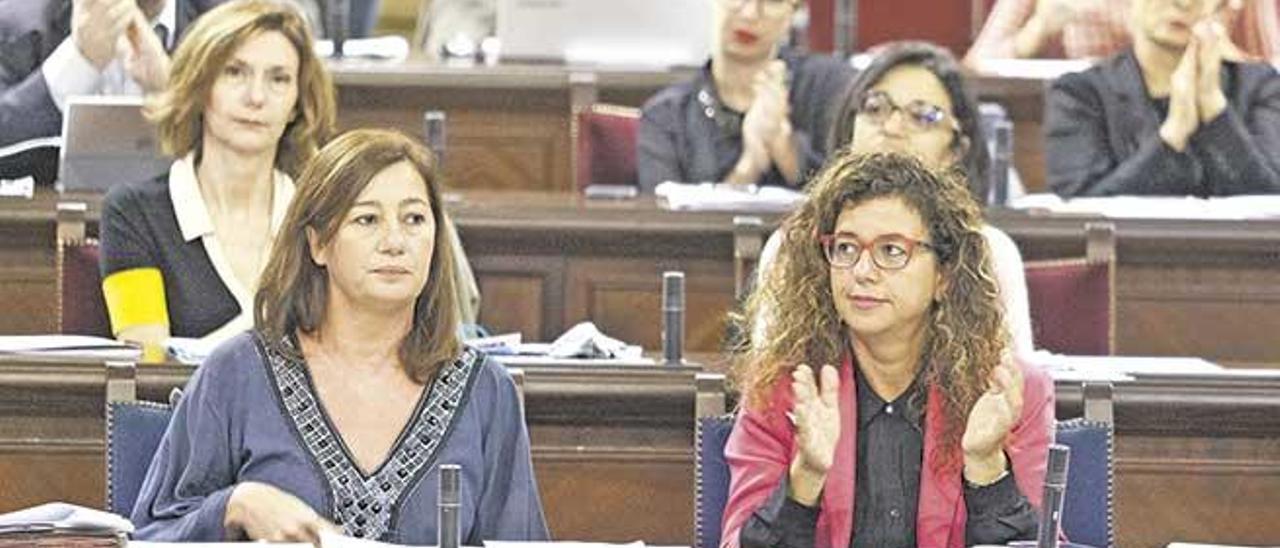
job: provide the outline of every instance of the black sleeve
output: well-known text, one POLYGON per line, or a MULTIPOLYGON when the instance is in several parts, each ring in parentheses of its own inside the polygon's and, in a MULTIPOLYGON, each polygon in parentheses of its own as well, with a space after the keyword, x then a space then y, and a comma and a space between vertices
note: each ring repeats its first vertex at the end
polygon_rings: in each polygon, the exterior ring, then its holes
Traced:
POLYGON ((1247 84, 1247 79, 1261 79, 1261 83, 1246 104, 1238 109, 1232 104, 1211 122, 1202 125, 1192 137, 1189 145, 1203 165, 1209 195, 1264 194, 1280 193, 1280 77, 1272 67, 1242 67, 1241 74, 1242 84, 1247 84))
POLYGON ((680 122, 679 101, 664 100, 661 95, 645 105, 641 116, 636 159, 638 181, 641 192, 652 194, 657 184, 667 181, 685 182, 687 178, 686 173, 680 168, 677 147, 677 135, 681 132, 680 122))
POLYGON ((992 485, 980 487, 972 487, 965 483, 964 494, 967 513, 966 532, 966 545, 985 544, 1003 544, 1015 540, 1034 540, 1037 534, 1038 516, 1026 497, 1018 490, 1012 470, 1011 472, 992 485))
POLYGON ((159 267, 158 259, 155 255, 155 244, 149 234, 143 214, 143 202, 139 193, 132 184, 115 186, 108 193, 104 201, 99 230, 100 246, 100 270, 104 279, 114 273, 136 268, 159 267))
POLYGON ((844 97, 852 83, 855 72, 849 64, 838 58, 824 55, 812 55, 806 60, 807 70, 811 75, 805 83, 808 89, 796 91, 811 104, 806 105, 806 115, 803 120, 796 117, 799 109, 793 108, 793 139, 797 154, 799 178, 798 184, 802 184, 817 170, 822 166, 828 154, 829 145, 828 140, 833 122, 839 106, 839 98, 844 97))
POLYGON ((798 503, 787 496, 789 489, 789 481, 785 474, 779 485, 762 506, 754 512, 741 530, 739 539, 741 548, 812 548, 815 544, 816 527, 820 509, 807 507, 798 503))
POLYGON ((1109 145, 1108 124, 1103 102, 1092 79, 1098 77, 1095 71, 1065 75, 1054 82, 1047 93, 1045 125, 1046 175, 1050 188, 1061 197, 1128 195, 1203 195, 1201 167, 1192 155, 1175 151, 1155 133, 1141 136, 1137 152, 1128 158, 1115 158, 1109 145))

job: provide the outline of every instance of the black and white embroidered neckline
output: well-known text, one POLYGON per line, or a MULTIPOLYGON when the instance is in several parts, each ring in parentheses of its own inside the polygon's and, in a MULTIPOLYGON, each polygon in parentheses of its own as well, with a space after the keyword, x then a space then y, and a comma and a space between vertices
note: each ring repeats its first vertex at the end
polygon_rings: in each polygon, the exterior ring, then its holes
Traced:
POLYGON ((329 484, 333 519, 347 534, 359 538, 394 540, 384 538, 391 531, 396 509, 433 462, 438 449, 450 431, 456 413, 465 403, 471 378, 481 360, 478 351, 468 348, 453 362, 441 370, 410 418, 412 422, 398 438, 388 458, 373 472, 367 475, 360 470, 324 412, 317 398, 305 363, 270 349, 264 344, 280 400, 300 439, 329 484))

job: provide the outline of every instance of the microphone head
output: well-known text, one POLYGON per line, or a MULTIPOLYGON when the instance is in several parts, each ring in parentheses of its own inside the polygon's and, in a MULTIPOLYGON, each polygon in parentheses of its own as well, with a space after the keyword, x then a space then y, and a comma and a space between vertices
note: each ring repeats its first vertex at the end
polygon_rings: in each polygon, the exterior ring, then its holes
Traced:
POLYGON ((678 271, 668 271, 663 273, 663 306, 664 310, 684 309, 684 272, 678 271))
POLYGON ((1046 485, 1061 487, 1065 487, 1068 473, 1070 453, 1069 447, 1058 444, 1054 444, 1049 447, 1049 451, 1047 469, 1045 480, 1046 485))
POLYGON ((440 480, 439 487, 440 491, 439 502, 442 504, 460 504, 460 465, 454 464, 444 464, 440 466, 440 480))

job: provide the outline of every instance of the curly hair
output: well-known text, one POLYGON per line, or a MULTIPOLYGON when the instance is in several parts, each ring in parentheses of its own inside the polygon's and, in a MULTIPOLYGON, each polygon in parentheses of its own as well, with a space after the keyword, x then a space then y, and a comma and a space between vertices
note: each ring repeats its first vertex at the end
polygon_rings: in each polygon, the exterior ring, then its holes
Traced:
POLYGON ((230 58, 245 41, 264 32, 280 32, 293 46, 299 56, 297 114, 285 129, 276 152, 275 167, 296 178, 307 163, 333 134, 336 123, 336 103, 334 87, 327 69, 312 47, 313 38, 305 19, 296 7, 278 0, 239 0, 223 4, 201 15, 184 35, 173 57, 167 88, 148 99, 145 109, 146 117, 155 124, 162 149, 171 156, 181 157, 195 150, 198 160, 201 152, 204 124, 203 115, 215 82, 230 58))
MULTIPOLYGON (((831 233, 841 212, 876 198, 898 198, 919 215, 927 228, 946 286, 931 306, 919 363, 924 368, 922 380, 941 395, 943 464, 958 449, 970 409, 985 390, 993 369, 1007 357, 1010 336, 1005 325, 990 254, 983 234, 981 213, 958 172, 936 173, 912 157, 895 154, 857 154, 843 151, 816 175, 808 189, 808 200, 784 221, 785 237, 776 260, 760 284, 746 300, 744 313, 735 319, 741 324, 759 317, 765 327, 756 326, 750 340, 739 343, 734 355, 732 375, 735 386, 743 391, 745 406, 761 410, 769 405, 770 394, 797 364, 835 364, 851 349, 847 331, 837 311, 831 289, 831 272, 817 235, 831 233)), ((749 325, 739 325, 743 332, 752 332, 749 325)))

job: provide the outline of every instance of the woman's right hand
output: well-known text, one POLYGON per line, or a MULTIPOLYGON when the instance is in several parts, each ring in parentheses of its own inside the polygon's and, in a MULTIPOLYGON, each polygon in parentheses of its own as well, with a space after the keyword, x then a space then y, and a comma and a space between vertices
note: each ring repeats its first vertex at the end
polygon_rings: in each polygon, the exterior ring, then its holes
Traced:
POLYGON ((268 484, 256 482, 242 482, 234 488, 228 500, 224 523, 225 528, 229 531, 242 531, 250 540, 273 542, 308 542, 316 546, 320 545, 321 531, 341 532, 335 526, 320 516, 308 505, 297 497, 268 484))
POLYGON ((801 364, 792 373, 792 387, 794 395, 794 404, 790 416, 795 426, 797 450, 789 472, 791 498, 802 504, 812 507, 818 503, 827 473, 830 469, 834 460, 836 445, 840 435, 840 415, 838 399, 840 381, 836 367, 828 365, 820 369, 821 384, 817 383, 813 371, 809 366, 801 364))

